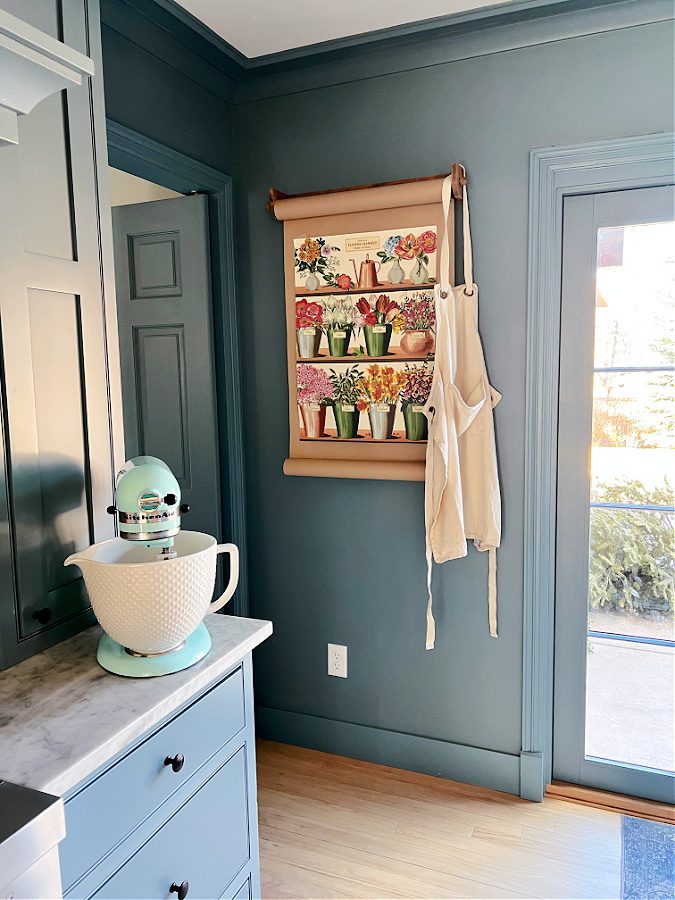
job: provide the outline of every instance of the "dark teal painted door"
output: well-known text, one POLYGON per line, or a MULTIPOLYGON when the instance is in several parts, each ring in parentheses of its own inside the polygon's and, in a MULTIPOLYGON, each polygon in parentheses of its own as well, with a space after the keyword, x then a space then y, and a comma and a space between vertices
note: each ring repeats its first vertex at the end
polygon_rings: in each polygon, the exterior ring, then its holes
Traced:
POLYGON ((574 197, 564 200, 556 581, 554 735, 553 776, 558 780, 671 803, 675 798, 675 726, 672 703, 675 674, 673 507, 673 361, 672 312, 675 295, 675 223, 673 187, 657 187, 574 197))
POLYGON ((200 195, 115 207, 113 213, 116 284, 126 457, 149 453, 166 461, 179 481, 184 502, 189 504, 191 512, 182 520, 185 528, 220 536, 220 503, 216 403, 209 254, 207 198, 200 195))

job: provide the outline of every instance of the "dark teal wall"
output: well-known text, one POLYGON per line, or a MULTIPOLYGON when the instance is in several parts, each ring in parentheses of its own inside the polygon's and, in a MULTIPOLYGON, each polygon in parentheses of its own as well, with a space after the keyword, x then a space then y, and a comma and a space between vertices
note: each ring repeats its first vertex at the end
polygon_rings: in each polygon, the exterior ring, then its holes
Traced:
MULTIPOLYGON (((275 635, 256 654, 256 692, 259 706, 413 734, 517 755, 521 748, 522 625, 528 155, 530 148, 673 130, 673 24, 664 22, 563 39, 572 32, 551 20, 542 44, 425 67, 424 47, 418 51, 416 69, 353 81, 348 62, 337 85, 311 89, 321 71, 308 68, 295 92, 236 105, 234 117, 238 244, 251 571, 251 615, 274 620, 275 635), (505 397, 495 413, 504 503, 503 547, 498 555, 500 639, 488 637, 486 599, 486 557, 476 552, 436 570, 437 650, 424 651, 425 593, 422 491, 421 484, 283 477, 282 464, 289 450, 281 226, 264 207, 269 186, 299 192, 446 172, 452 160, 464 161, 469 172, 481 326, 491 380, 505 397), (349 646, 349 678, 343 681, 326 675, 326 642, 349 646)), ((282 718, 262 711, 261 722, 278 739, 295 739, 282 718)), ((308 720, 309 739, 320 746, 328 730, 320 720, 308 720)), ((360 736, 355 732, 345 748, 358 754, 360 736)), ((414 46, 401 51, 409 65, 414 46)), ((268 93, 281 91, 267 78, 268 93)), ((452 42, 453 53, 465 38, 452 42)))
POLYGON ((228 173, 233 170, 233 153, 231 100, 234 84, 228 76, 202 56, 187 46, 174 35, 141 12, 142 0, 101 0, 101 23, 106 113, 109 118, 164 145, 228 173))

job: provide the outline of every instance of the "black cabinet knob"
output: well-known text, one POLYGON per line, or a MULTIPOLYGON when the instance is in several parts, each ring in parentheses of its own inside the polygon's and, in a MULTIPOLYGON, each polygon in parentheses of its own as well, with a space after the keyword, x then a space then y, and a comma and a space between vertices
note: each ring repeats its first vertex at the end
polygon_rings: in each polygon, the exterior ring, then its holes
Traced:
POLYGON ((189 513, 191 507, 187 504, 182 504, 179 508, 180 513, 183 514, 189 513))
POLYGON ((175 505, 177 501, 176 495, 172 493, 168 493, 164 498, 165 505, 171 506, 175 505))
POLYGON ((37 610, 33 613, 33 617, 39 624, 43 625, 47 624, 50 620, 52 616, 52 610, 48 608, 44 608, 37 610))
POLYGON ((170 893, 176 893, 178 897, 178 900, 185 900, 188 894, 189 888, 189 881, 184 881, 179 885, 174 882, 170 885, 170 893))
POLYGON ((116 507, 113 505, 111 505, 107 507, 106 512, 109 514, 114 515, 116 512, 116 507))
POLYGON ((183 754, 180 753, 172 757, 167 756, 164 761, 164 766, 171 766, 172 770, 176 773, 180 771, 184 764, 185 760, 183 754))

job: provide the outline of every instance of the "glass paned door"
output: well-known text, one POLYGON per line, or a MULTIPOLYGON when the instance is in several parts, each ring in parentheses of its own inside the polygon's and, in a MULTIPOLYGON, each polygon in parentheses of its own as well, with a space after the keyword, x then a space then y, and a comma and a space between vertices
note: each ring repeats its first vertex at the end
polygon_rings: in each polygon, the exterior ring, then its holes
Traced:
POLYGON ((556 594, 554 738, 554 779, 672 802, 675 759, 674 687, 675 683, 675 634, 673 614, 675 599, 674 523, 675 425, 673 410, 675 345, 673 306, 675 299, 675 220, 671 188, 644 189, 571 198, 565 200, 563 245, 556 594))

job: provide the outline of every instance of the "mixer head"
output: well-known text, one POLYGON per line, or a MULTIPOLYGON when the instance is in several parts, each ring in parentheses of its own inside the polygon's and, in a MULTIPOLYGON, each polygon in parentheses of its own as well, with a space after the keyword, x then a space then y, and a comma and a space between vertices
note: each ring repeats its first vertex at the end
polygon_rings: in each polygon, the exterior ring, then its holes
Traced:
POLYGON ((115 505, 108 507, 108 512, 117 516, 120 537, 132 541, 145 543, 149 548, 161 548, 163 554, 169 558, 174 536, 179 533, 181 525, 181 515, 189 511, 189 507, 181 502, 180 488, 177 480, 167 465, 160 459, 150 456, 139 456, 127 461, 116 477, 115 505))

